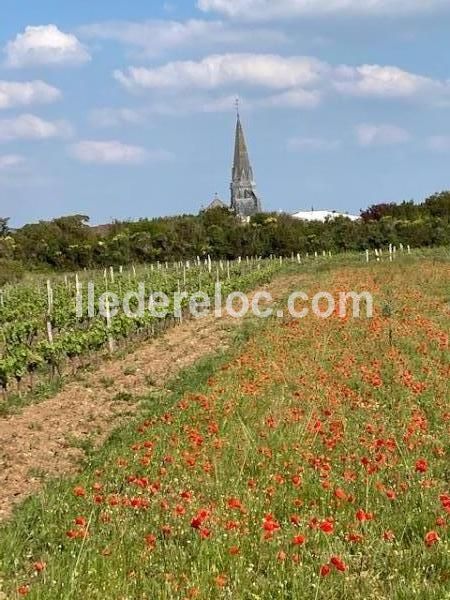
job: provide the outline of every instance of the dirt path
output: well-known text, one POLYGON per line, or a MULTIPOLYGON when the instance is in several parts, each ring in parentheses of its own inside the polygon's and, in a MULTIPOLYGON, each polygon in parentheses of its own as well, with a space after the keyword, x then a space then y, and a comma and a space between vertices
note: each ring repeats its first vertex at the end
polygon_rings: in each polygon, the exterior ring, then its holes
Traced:
MULTIPOLYGON (((127 395, 137 398, 146 394, 153 387, 161 387, 178 372, 203 357, 228 345, 232 330, 240 324, 241 320, 228 318, 220 319, 209 316, 204 319, 186 321, 181 325, 168 330, 164 336, 142 345, 124 357, 105 362, 93 373, 88 373, 83 380, 69 384, 57 395, 40 403, 26 407, 19 413, 0 420, 0 520, 7 518, 11 513, 13 506, 41 488, 46 478, 73 472, 78 467, 83 456, 82 444, 87 442, 96 446, 100 445, 111 431, 136 412, 139 403, 130 402, 127 395)), ((281 276, 264 288, 271 293, 275 301, 283 297, 298 279, 299 275, 281 276)))

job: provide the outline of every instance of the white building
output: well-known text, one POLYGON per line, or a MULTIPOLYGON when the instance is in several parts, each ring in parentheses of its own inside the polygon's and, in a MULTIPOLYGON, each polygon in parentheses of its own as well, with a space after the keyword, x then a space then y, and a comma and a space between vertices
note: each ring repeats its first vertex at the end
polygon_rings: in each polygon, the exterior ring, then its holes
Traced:
POLYGON ((334 219, 340 217, 348 218, 352 221, 356 221, 360 219, 360 216, 353 215, 346 213, 342 213, 337 211, 317 210, 313 210, 309 211, 300 211, 292 215, 293 218, 306 221, 317 221, 324 222, 328 219, 334 219))

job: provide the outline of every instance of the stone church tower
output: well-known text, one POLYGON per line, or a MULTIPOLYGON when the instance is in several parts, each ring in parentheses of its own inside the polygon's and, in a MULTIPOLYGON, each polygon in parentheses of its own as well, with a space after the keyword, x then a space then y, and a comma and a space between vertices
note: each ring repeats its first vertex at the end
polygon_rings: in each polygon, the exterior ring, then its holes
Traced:
POLYGON ((253 171, 250 162, 243 129, 238 110, 236 129, 234 159, 232 174, 231 191, 231 209, 239 216, 243 218, 249 217, 262 211, 261 202, 256 190, 256 185, 254 180, 253 171))

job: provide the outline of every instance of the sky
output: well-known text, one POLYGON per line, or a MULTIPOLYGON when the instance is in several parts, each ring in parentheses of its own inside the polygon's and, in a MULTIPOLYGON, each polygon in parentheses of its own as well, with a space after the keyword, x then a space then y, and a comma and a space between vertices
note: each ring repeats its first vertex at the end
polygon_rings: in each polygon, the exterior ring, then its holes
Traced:
POLYGON ((0 7, 0 216, 10 217, 12 226, 68 214, 89 214, 92 223, 197 212, 217 194, 228 203, 235 122, 235 98, 240 98, 240 111, 257 185, 265 210, 293 212, 315 208, 356 213, 374 203, 421 199, 450 187, 450 0, 143 0, 79 0, 65 3, 58 0, 2 0, 0 7))

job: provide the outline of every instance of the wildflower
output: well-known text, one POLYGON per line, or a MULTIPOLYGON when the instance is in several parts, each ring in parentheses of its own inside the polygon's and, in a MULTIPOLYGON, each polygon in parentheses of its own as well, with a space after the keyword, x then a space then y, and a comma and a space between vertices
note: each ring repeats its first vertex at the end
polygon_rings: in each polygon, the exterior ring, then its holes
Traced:
POLYGON ((425 536, 425 544, 429 547, 433 546, 435 544, 440 541, 440 537, 436 531, 429 531, 425 536))
POLYGON ((208 510, 206 509, 202 509, 197 512, 197 514, 192 518, 191 523, 191 527, 195 529, 200 529, 203 523, 203 522, 207 520, 210 514, 208 510))
POLYGON ((323 564, 320 570, 320 574, 323 578, 324 577, 330 574, 331 570, 331 568, 329 564, 325 564, 324 566, 323 564))
POLYGON ((395 539, 395 535, 391 530, 387 530, 383 533, 383 537, 384 541, 390 542, 394 540, 395 539))
POLYGON ((427 472, 428 468, 428 461, 425 459, 418 459, 415 464, 415 468, 416 472, 423 473, 427 472))
POLYGON ((440 501, 442 506, 447 513, 450 513, 450 494, 443 494, 439 496, 440 501))
POLYGON ((232 497, 227 501, 227 505, 229 509, 243 510, 243 508, 242 504, 238 498, 232 497))
POLYGON ((30 590, 29 586, 27 585, 21 585, 17 590, 18 594, 24 596, 28 594, 30 590))
POLYGON ((42 572, 46 567, 46 563, 41 561, 40 561, 33 563, 33 567, 36 572, 42 572))
POLYGON ((327 534, 329 534, 333 533, 334 529, 334 525, 332 521, 328 519, 326 519, 319 524, 319 529, 323 532, 327 534))
POLYGON ((290 518, 291 523, 294 525, 298 526, 300 523, 301 519, 299 515, 292 515, 290 518))
POLYGON ((76 486, 73 490, 74 495, 77 497, 84 497, 86 494, 86 492, 84 488, 80 486, 76 486))
POLYGON ((336 499, 343 500, 347 500, 347 496, 346 492, 342 489, 340 488, 336 488, 334 492, 334 495, 336 499))
POLYGON ((215 579, 216 586, 222 588, 227 584, 227 580, 228 580, 227 576, 223 574, 220 575, 218 575, 215 579))
POLYGON ((147 547, 151 548, 149 549, 154 549, 156 545, 157 538, 153 534, 149 534, 145 536, 145 540, 147 547))
POLYGON ((346 537, 346 539, 348 542, 357 543, 362 542, 364 538, 363 537, 361 534, 355 533, 351 532, 353 533, 349 533, 346 537))
POLYGON ((172 527, 169 525, 163 525, 161 528, 161 530, 162 534, 166 537, 168 537, 172 535, 172 527))
POLYGON ((303 535, 298 535, 293 538, 292 543, 295 545, 302 545, 305 543, 306 539, 303 535))
POLYGON ((267 514, 264 518, 263 524, 263 528, 267 533, 271 534, 280 529, 280 524, 275 519, 272 514, 267 514))
POLYGON ((336 556, 332 556, 330 560, 330 563, 339 571, 344 572, 347 568, 344 562, 340 557, 336 556))
POLYGON ((363 509, 359 509, 356 513, 356 519, 361 522, 369 521, 373 520, 374 516, 373 513, 364 511, 363 509))

